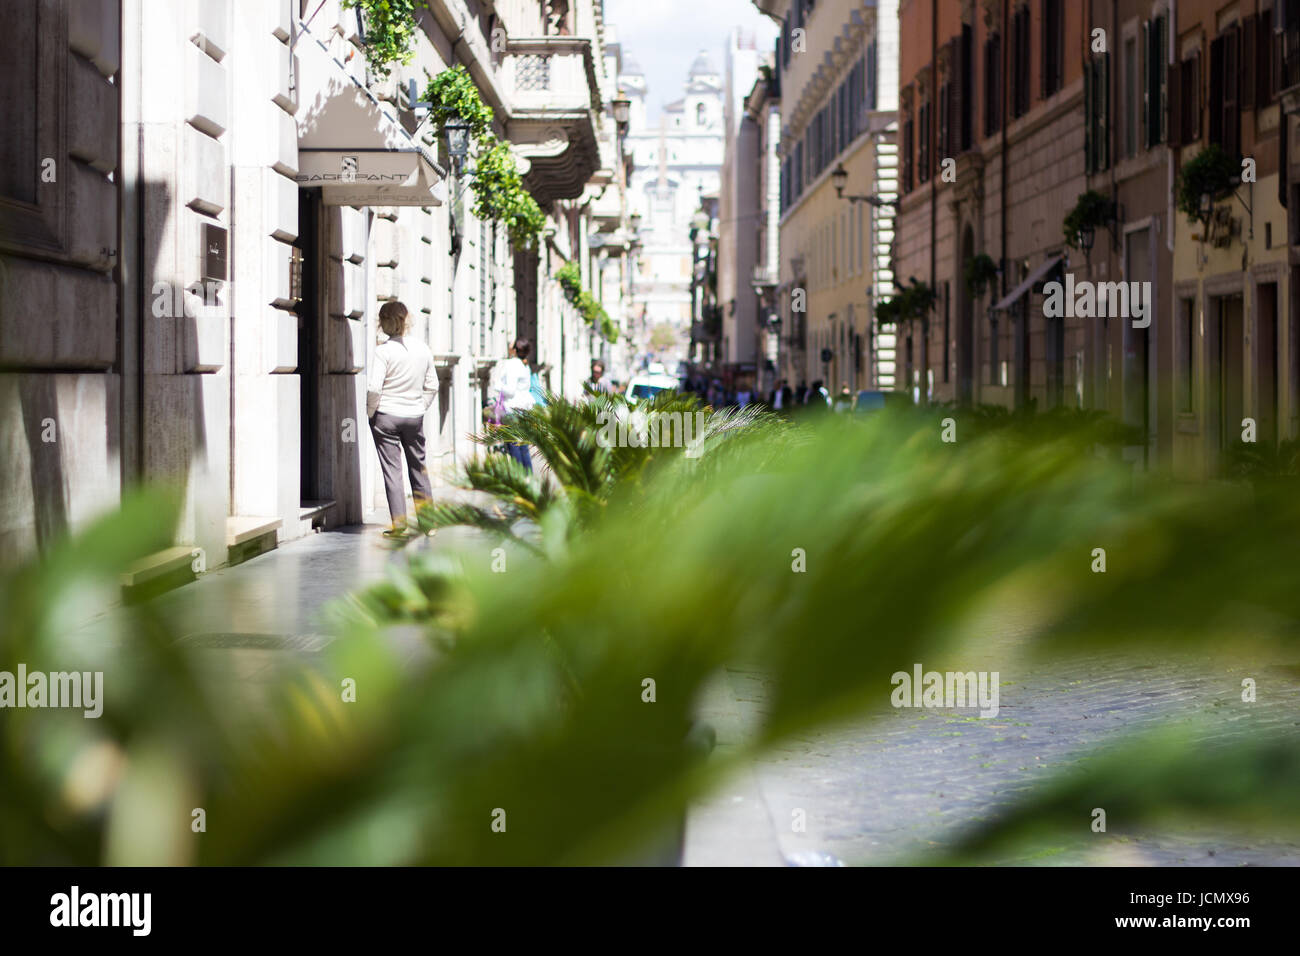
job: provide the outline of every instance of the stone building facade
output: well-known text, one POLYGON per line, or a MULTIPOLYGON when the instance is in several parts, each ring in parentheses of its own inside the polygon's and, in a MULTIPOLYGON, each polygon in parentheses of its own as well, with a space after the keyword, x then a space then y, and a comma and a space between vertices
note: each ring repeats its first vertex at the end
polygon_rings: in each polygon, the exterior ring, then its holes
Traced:
POLYGON ((19 52, 3 83, 20 119, 5 138, 11 172, 0 190, 0 380, 4 459, 0 536, 8 556, 24 554, 114 503, 126 486, 161 481, 184 489, 185 503, 174 549, 156 562, 212 568, 322 526, 350 525, 385 506, 365 415, 365 372, 376 344, 378 306, 396 297, 411 308, 412 330, 434 352, 441 388, 425 423, 435 485, 472 454, 490 371, 516 335, 533 337, 542 378, 551 389, 575 396, 605 342, 566 301, 552 275, 572 259, 618 326, 624 326, 628 224, 621 195, 624 147, 608 109, 616 89, 605 49, 602 2, 434 0, 420 13, 413 58, 385 79, 367 67, 362 17, 336 0, 22 0, 11 18, 19 52), (457 172, 419 100, 427 77, 458 63, 467 67, 548 221, 537 247, 515 252, 501 226, 472 215, 467 169, 457 172), (58 439, 42 441, 42 423, 52 422, 58 439))
POLYGON ((680 99, 665 105, 656 123, 650 123, 646 100, 650 89, 639 66, 629 56, 619 82, 631 102, 631 120, 628 144, 633 166, 628 189, 630 208, 640 219, 643 241, 632 308, 646 330, 665 323, 677 330, 683 347, 690 334, 692 301, 690 221, 701 207, 702 197, 717 194, 723 155, 723 78, 708 53, 702 50, 693 62, 680 99))
POLYGON ((876 322, 876 305, 891 292, 893 277, 890 255, 897 190, 898 22, 896 0, 756 0, 756 6, 782 25, 774 53, 781 103, 779 272, 776 292, 781 328, 777 375, 794 385, 822 380, 831 392, 845 385, 853 391, 893 386, 895 331, 876 322), (834 177, 840 169, 847 175, 842 187, 834 177))

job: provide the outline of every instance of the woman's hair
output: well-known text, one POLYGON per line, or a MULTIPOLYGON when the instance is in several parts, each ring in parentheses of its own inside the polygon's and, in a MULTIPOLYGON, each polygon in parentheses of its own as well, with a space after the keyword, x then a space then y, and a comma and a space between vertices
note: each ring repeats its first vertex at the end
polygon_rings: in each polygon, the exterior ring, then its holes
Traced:
POLYGON ((408 311, 406 306, 399 301, 387 301, 379 310, 379 324, 382 331, 390 337, 402 335, 406 329, 408 311))
POLYGON ((517 357, 523 361, 527 362, 531 353, 531 343, 529 339, 525 338, 517 338, 513 344, 513 348, 517 357))

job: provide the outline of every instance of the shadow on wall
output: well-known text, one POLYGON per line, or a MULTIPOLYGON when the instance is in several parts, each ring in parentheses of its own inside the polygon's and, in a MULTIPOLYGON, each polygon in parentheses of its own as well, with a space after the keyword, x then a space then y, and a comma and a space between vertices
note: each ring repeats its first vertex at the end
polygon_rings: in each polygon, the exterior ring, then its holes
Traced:
POLYGON ((192 267, 184 255, 185 245, 177 221, 199 232, 206 219, 175 208, 173 189, 164 181, 146 181, 142 187, 141 248, 135 262, 139 272, 135 286, 141 301, 127 304, 126 313, 138 315, 139 325, 121 344, 121 354, 134 351, 133 375, 123 381, 123 410, 137 412, 137 420, 124 423, 136 440, 134 460, 125 471, 127 484, 163 484, 182 492, 184 504, 174 543, 198 544, 213 554, 216 546, 224 547, 225 517, 228 512, 228 449, 210 447, 208 413, 229 421, 228 328, 229 287, 204 286, 199 276, 186 277, 192 267), (224 378, 225 390, 215 384, 224 378))

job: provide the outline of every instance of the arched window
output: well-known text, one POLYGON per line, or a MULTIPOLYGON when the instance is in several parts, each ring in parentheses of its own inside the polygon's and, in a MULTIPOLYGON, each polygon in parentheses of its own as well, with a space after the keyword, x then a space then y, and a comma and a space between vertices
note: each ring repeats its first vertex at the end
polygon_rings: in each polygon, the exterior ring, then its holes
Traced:
POLYGON ((698 103, 696 109, 696 121, 698 126, 702 126, 705 125, 706 115, 705 105, 702 103, 698 103))

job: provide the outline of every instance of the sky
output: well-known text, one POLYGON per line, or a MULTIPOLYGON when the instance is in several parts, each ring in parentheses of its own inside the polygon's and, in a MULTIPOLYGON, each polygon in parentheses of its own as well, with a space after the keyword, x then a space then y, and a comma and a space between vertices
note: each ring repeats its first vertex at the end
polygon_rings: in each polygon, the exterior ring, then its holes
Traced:
POLYGON ((773 49, 777 30, 776 24, 760 13, 750 0, 604 0, 605 22, 614 24, 625 56, 632 55, 645 72, 649 89, 647 100, 649 120, 654 121, 663 105, 681 97, 688 70, 700 49, 708 49, 719 74, 724 70, 726 38, 736 25, 755 34, 759 51, 773 49))

